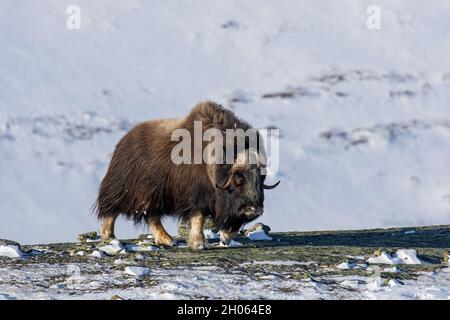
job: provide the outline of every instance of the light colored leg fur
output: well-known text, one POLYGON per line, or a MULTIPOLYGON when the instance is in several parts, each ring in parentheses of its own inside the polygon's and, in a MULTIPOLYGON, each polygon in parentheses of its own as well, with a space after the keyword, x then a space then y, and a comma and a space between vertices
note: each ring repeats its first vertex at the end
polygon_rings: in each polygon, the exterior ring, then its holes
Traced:
POLYGON ((157 245, 172 246, 174 245, 172 237, 170 236, 164 228, 161 222, 160 218, 154 218, 150 219, 149 224, 151 231, 154 237, 155 242, 157 245))
POLYGON ((223 244, 228 245, 229 245, 237 233, 237 232, 226 231, 220 230, 222 231, 219 231, 220 236, 220 240, 223 244))
POLYGON ((197 212, 191 217, 190 222, 190 229, 188 241, 188 245, 191 249, 200 250, 208 248, 208 242, 204 235, 203 230, 205 221, 205 217, 200 213, 202 212, 197 212))
POLYGON ((103 240, 107 240, 113 238, 115 238, 114 232, 114 228, 116 217, 109 216, 105 218, 104 217, 100 232, 101 236, 101 237, 103 240))

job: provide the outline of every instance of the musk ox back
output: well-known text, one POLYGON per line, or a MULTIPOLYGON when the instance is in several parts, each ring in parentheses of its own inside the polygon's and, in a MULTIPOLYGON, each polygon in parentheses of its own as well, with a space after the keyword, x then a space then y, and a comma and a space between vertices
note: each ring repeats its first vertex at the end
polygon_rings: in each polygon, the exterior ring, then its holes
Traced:
POLYGON ((121 214, 137 223, 146 222, 150 227, 157 244, 169 246, 173 244, 172 239, 165 230, 161 222, 162 216, 176 216, 190 222, 191 227, 188 242, 189 248, 202 249, 208 245, 203 233, 203 225, 206 217, 210 216, 221 235, 221 241, 228 243, 242 225, 257 218, 263 213, 264 189, 276 187, 264 185, 265 176, 261 171, 263 164, 260 158, 261 148, 251 148, 246 140, 242 149, 237 148, 239 136, 225 141, 222 154, 220 148, 215 150, 215 159, 226 160, 226 149, 231 148, 234 152, 231 161, 196 161, 194 151, 200 147, 202 155, 206 147, 221 140, 201 141, 199 146, 195 140, 190 141, 189 149, 194 150, 190 155, 183 149, 181 156, 189 161, 178 163, 173 159, 174 152, 180 141, 173 141, 173 133, 182 130, 194 138, 196 126, 200 125, 203 131, 210 129, 223 133, 228 129, 247 131, 252 128, 249 124, 238 118, 231 112, 212 102, 203 102, 194 107, 186 118, 157 120, 141 123, 128 132, 116 146, 107 172, 101 184, 96 205, 98 218, 103 220, 101 234, 104 239, 114 237, 114 224, 117 216, 121 214), (254 161, 248 161, 253 157, 254 161))

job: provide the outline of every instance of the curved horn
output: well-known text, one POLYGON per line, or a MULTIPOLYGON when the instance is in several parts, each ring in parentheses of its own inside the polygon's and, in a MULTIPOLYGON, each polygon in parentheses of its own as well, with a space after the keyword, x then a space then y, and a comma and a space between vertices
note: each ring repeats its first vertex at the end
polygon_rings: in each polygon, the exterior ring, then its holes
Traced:
POLYGON ((266 189, 271 190, 269 189, 273 189, 275 188, 280 184, 281 180, 278 181, 278 182, 271 186, 263 184, 263 188, 266 189))
POLYGON ((231 184, 231 174, 227 179, 222 186, 219 186, 216 182, 216 188, 224 190, 229 188, 231 184))

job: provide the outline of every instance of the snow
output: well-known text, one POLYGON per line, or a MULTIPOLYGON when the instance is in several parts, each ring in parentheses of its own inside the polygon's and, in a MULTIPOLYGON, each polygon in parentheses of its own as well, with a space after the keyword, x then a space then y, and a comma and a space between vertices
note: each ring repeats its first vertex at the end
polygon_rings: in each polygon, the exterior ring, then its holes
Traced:
POLYGON ((14 245, 0 245, 0 256, 11 258, 22 258, 24 255, 21 251, 19 247, 14 245))
POLYGON ((360 269, 364 270, 368 269, 368 266, 366 264, 362 263, 358 263, 354 262, 346 261, 347 262, 343 262, 337 265, 336 264, 336 269, 343 270, 347 270, 360 269))
POLYGON ((375 256, 369 257, 368 262, 374 264, 394 264, 392 265, 401 264, 422 264, 422 262, 417 256, 416 250, 412 249, 399 249, 395 254, 391 255, 383 251, 381 253, 379 256, 375 256))
POLYGON ((95 258, 102 258, 107 257, 107 256, 104 251, 96 250, 95 250, 88 256, 95 258))
POLYGON ((396 254, 397 258, 401 259, 403 265, 404 264, 422 264, 422 261, 417 257, 417 253, 416 250, 412 249, 401 249, 396 252, 396 254))
POLYGON ((393 257, 387 253, 383 251, 379 256, 375 256, 371 257, 367 260, 369 263, 376 264, 397 264, 401 262, 399 259, 393 257))
POLYGON ((335 267, 338 269, 343 270, 349 270, 354 268, 356 264, 347 262, 343 262, 339 264, 335 267))
POLYGON ((230 271, 221 267, 179 268, 171 269, 155 268, 151 270, 151 277, 156 283, 150 287, 140 285, 127 287, 150 273, 149 269, 136 266, 128 266, 124 269, 93 264, 79 264, 61 265, 35 264, 24 267, 18 265, 0 268, 0 299, 109 299, 116 294, 125 299, 199 299, 207 297, 211 299, 222 299, 225 291, 229 299, 402 299, 450 299, 450 272, 441 271, 421 273, 415 280, 387 280, 378 276, 366 277, 357 275, 351 276, 325 276, 300 280, 295 280, 284 277, 282 273, 271 272, 269 276, 263 276, 256 280, 255 275, 242 271, 242 265, 230 271))
POLYGON ((135 252, 144 252, 155 251, 159 250, 159 248, 155 246, 149 245, 145 243, 140 243, 142 244, 128 244, 125 246, 126 250, 126 251, 135 252))
POLYGON ((391 287, 403 285, 402 282, 399 281, 395 279, 390 279, 387 284, 391 287))
MULTIPOLYGON (((78 0, 82 15, 82 30, 68 31, 65 26, 67 4, 51 0, 27 1, 3 0, 0 9, 4 12, 0 24, 0 52, 0 164, 8 170, 0 170, 0 238, 14 239, 24 244, 72 241, 78 233, 98 229, 98 222, 90 212, 117 141, 136 123, 149 119, 185 116, 198 101, 210 99, 223 104, 258 128, 280 127, 280 168, 267 182, 283 181, 278 188, 265 193, 264 214, 259 220, 270 226, 273 231, 377 228, 411 226, 402 234, 416 236, 415 226, 449 223, 450 201, 450 114, 450 70, 448 64, 450 45, 450 3, 438 0, 425 4, 419 0, 376 1, 382 11, 382 30, 369 31, 365 26, 367 3, 348 0, 336 2, 325 1, 287 0, 280 3, 267 0, 171 2, 115 1, 105 5, 96 1, 78 0)), ((351 276, 294 281, 275 273, 258 282, 249 274, 230 274, 229 270, 201 268, 185 270, 151 269, 157 283, 153 288, 139 287, 120 289, 138 278, 135 268, 131 277, 118 267, 134 262, 116 258, 116 268, 105 268, 98 264, 107 259, 90 259, 88 264, 55 265, 39 264, 28 267, 0 265, 0 299, 108 299, 115 293, 127 299, 223 298, 223 291, 232 299, 262 299, 450 299, 450 268, 420 275, 416 280, 399 281, 351 276), (46 288, 40 285, 51 281, 59 281, 46 288)), ((366 260, 371 266, 344 261, 335 267, 342 270, 360 268, 366 271, 401 272, 395 265, 423 263, 414 250, 401 249, 394 254, 383 252, 366 260)), ((119 253, 158 250, 146 242, 126 246, 114 241, 84 254, 94 258, 102 258, 119 253)), ((139 231, 129 221, 118 219, 116 235, 121 238, 135 238, 139 231)), ((17 246, 1 245, 0 259, 23 258, 34 255, 37 251, 25 254, 17 246)), ((304 263, 293 261, 272 260, 253 262, 271 265, 304 263)), ((176 233, 176 222, 169 219, 165 223, 171 233, 176 233)), ((207 231, 205 237, 216 240, 216 235, 207 231)), ((252 237, 266 237, 257 233, 252 237)))
POLYGON ((124 271, 126 274, 131 275, 137 278, 141 278, 146 276, 149 275, 150 271, 150 269, 146 267, 134 266, 127 266, 124 271))
POLYGON ((218 246, 221 247, 238 247, 243 246, 243 244, 237 241, 233 240, 231 240, 229 244, 226 244, 222 242, 219 242, 218 246))
POLYGON ((264 230, 255 230, 255 231, 248 233, 247 237, 251 240, 255 241, 268 240, 272 240, 272 238, 265 233, 264 230))
POLYGON ((386 272, 394 273, 399 272, 399 270, 395 265, 394 267, 388 268, 384 268, 383 271, 386 272))
POLYGON ((366 285, 367 290, 370 291, 378 291, 383 290, 383 288, 384 280, 380 277, 379 276, 371 279, 366 285))
POLYGON ((210 229, 206 229, 203 231, 206 239, 220 239, 220 235, 219 234, 214 232, 210 229))
MULTIPOLYGON (((287 0, 281 4, 270 1, 198 1, 191 3, 126 1, 103 4, 85 0, 78 1, 83 16, 81 30, 70 31, 65 28, 65 3, 51 0, 27 1, 25 6, 13 0, 3 0, 0 8, 8 12, 0 21, 0 46, 0 163, 7 164, 8 170, 0 170, 0 236, 26 243, 72 241, 75 235, 98 227, 95 217, 90 214, 101 179, 104 175, 114 147, 118 141, 135 123, 149 119, 184 116, 197 101, 211 99, 224 104, 258 128, 271 126, 281 128, 280 167, 277 176, 268 176, 268 184, 281 179, 280 187, 266 193, 264 221, 273 231, 347 229, 446 224, 450 208, 450 130, 448 108, 450 100, 450 71, 448 67, 450 2, 435 0, 429 6, 417 0, 376 1, 382 10, 382 30, 368 30, 365 25, 367 3, 348 0, 338 2, 287 0)), ((116 235, 121 238, 135 238, 139 231, 122 219, 117 222, 116 235)), ((175 233, 176 224, 168 220, 170 232, 175 233)))
POLYGON ((111 241, 110 244, 103 246, 99 247, 98 249, 110 255, 113 255, 118 253, 123 250, 124 250, 124 245, 123 247, 122 243, 118 240, 115 239, 111 241))

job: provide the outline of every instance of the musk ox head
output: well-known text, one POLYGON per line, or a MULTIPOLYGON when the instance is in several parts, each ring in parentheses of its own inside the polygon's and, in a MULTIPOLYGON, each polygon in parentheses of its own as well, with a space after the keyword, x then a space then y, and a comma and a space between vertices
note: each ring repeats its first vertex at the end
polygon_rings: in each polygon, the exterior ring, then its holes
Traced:
POLYGON ((264 206, 264 189, 273 189, 280 183, 278 182, 272 186, 264 185, 265 176, 262 172, 263 164, 260 158, 260 154, 253 150, 246 149, 237 155, 234 164, 214 167, 219 171, 216 175, 220 181, 212 181, 215 185, 216 206, 214 220, 216 228, 219 230, 221 242, 228 244, 239 230, 244 225, 256 219, 263 214, 264 206))

